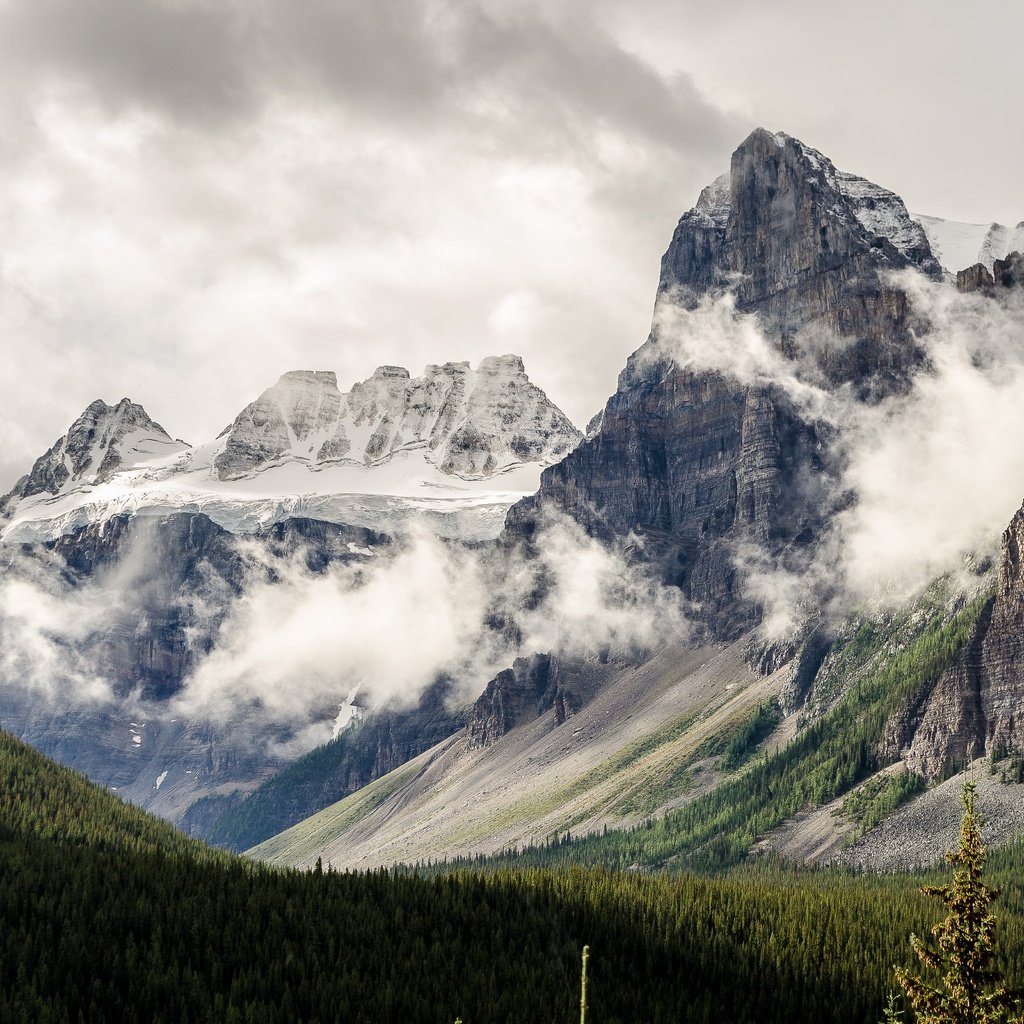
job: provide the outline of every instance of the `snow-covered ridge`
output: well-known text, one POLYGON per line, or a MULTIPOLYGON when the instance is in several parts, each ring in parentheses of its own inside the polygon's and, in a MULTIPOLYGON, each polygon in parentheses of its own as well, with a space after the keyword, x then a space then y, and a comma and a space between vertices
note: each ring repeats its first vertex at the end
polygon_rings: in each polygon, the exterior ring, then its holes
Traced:
MULTIPOLYGON (((770 141, 781 150, 791 147, 799 153, 809 169, 808 181, 821 183, 835 197, 831 204, 832 212, 864 230, 870 243, 879 238, 885 238, 904 256, 916 264, 928 259, 929 238, 921 224, 911 216, 899 195, 860 176, 837 169, 828 157, 784 132, 768 132, 760 129, 754 134, 770 141)), ((694 208, 684 216, 697 218, 709 227, 726 228, 729 218, 732 200, 730 174, 725 173, 703 189, 694 208)))
POLYGON ((918 222, 911 217, 903 201, 898 195, 859 176, 831 168, 833 172, 832 180, 837 190, 849 200, 861 225, 871 234, 886 238, 905 256, 911 258, 928 250, 929 244, 926 233, 918 222))
POLYGON ((118 514, 168 514, 182 511, 201 512, 232 532, 245 533, 296 515, 386 530, 399 528, 410 518, 427 519, 441 535, 481 538, 498 535, 509 506, 538 487, 541 470, 566 455, 583 436, 527 377, 518 355, 486 358, 474 372, 466 362, 429 366, 419 379, 398 367, 384 367, 343 394, 332 371, 290 371, 243 410, 217 439, 194 448, 173 439, 139 407, 125 399, 114 407, 95 401, 0 504, 0 539, 7 542, 45 541, 118 514))
POLYGON ((900 253, 915 262, 929 250, 928 238, 921 225, 911 217, 901 196, 860 176, 837 169, 830 159, 815 149, 784 133, 776 133, 775 139, 779 145, 791 144, 797 147, 814 170, 820 173, 826 184, 846 200, 858 222, 870 235, 887 239, 900 253))
POLYGON ((728 221, 731 201, 731 175, 727 172, 716 179, 702 190, 694 210, 706 217, 709 223, 719 227, 725 227, 728 221))
POLYGON ((219 440, 212 455, 212 474, 220 480, 241 479, 270 466, 297 460, 313 469, 332 464, 379 465, 403 450, 423 449, 425 460, 443 473, 465 479, 484 479, 525 463, 552 464, 578 444, 581 434, 541 390, 529 381, 519 356, 486 357, 474 372, 466 362, 427 366, 423 377, 414 378, 402 367, 380 366, 370 378, 353 386, 347 394, 340 392, 333 372, 291 371, 243 410, 219 440))
POLYGON ((948 273, 954 276, 959 271, 980 263, 991 273, 996 259, 1004 259, 1011 251, 1024 251, 1024 220, 1013 227, 995 223, 975 224, 952 221, 932 216, 915 214, 928 237, 933 253, 948 273))

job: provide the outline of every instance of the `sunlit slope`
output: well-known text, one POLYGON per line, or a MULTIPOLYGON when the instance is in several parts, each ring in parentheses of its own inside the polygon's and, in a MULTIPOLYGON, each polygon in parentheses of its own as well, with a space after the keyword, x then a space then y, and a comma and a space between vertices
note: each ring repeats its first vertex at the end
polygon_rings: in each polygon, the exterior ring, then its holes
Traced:
MULTIPOLYGON (((973 648, 968 645, 992 600, 986 582, 966 595, 939 581, 913 605, 872 618, 853 617, 828 643, 828 654, 815 657, 810 648, 773 675, 759 676, 749 669, 750 640, 719 648, 669 648, 640 667, 622 667, 597 683, 581 711, 558 728, 547 718, 520 725, 485 750, 472 750, 463 731, 366 789, 250 850, 253 857, 281 864, 308 865, 320 858, 337 866, 364 866, 501 853, 538 866, 569 863, 615 867, 727 867, 754 851, 777 851, 798 861, 829 862, 837 859, 893 866, 885 843, 862 842, 896 812, 963 765, 954 759, 938 777, 924 777, 907 754, 905 737, 932 692, 973 648)), ((896 843, 902 866, 934 862, 945 812, 938 805, 896 843)), ((1009 780, 992 792, 995 841, 1002 842, 1021 829, 1015 794, 1024 771, 1011 757, 998 771, 1009 780)))
POLYGON ((732 745, 734 758, 741 761, 776 724, 775 699, 790 669, 763 678, 747 668, 744 643, 691 650, 677 644, 643 665, 624 668, 607 679, 584 708, 556 729, 548 716, 516 728, 487 749, 469 750, 465 733, 458 734, 371 785, 252 849, 249 855, 278 864, 311 865, 319 858, 338 867, 364 867, 444 856, 474 855, 542 841, 553 835, 599 831, 631 825, 660 810, 685 802, 713 785, 726 750, 732 745))

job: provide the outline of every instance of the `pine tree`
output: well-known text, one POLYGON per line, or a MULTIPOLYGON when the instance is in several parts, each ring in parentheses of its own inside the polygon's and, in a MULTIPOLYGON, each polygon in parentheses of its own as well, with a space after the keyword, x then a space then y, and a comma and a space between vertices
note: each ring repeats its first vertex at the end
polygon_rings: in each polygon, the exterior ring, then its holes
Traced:
POLYGON ((1018 999, 1007 990, 994 966, 994 939, 996 920, 989 907, 999 891, 987 886, 982 879, 987 853, 981 836, 980 821, 975 812, 976 784, 967 780, 962 789, 963 812, 958 850, 947 852, 946 860, 954 869, 952 884, 922 887, 926 895, 939 897, 949 910, 947 918, 933 927, 934 946, 913 934, 910 943, 925 968, 942 973, 941 985, 936 986, 899 968, 895 969, 896 978, 912 1006, 918 1024, 1020 1024, 1022 1018, 1014 1014, 1018 999))

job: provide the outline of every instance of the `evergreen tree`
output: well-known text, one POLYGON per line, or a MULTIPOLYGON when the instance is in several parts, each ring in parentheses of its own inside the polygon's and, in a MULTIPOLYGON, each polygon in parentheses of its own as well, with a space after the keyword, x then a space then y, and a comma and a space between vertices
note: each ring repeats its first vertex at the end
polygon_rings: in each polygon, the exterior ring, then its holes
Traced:
POLYGON ((958 850, 947 852, 946 860, 954 869, 952 884, 922 887, 926 895, 938 897, 950 909, 947 918, 931 929, 937 943, 934 947, 915 935, 911 935, 911 945, 922 964, 928 969, 942 973, 941 985, 931 985, 922 978, 896 967, 896 977, 914 1011, 918 1024, 1018 1024, 1023 1019, 1013 1013, 1018 1001, 1006 988, 994 966, 994 940, 996 921, 989 908, 998 891, 986 885, 982 879, 987 852, 981 836, 980 821, 975 812, 976 784, 967 780, 962 789, 963 812, 958 850))

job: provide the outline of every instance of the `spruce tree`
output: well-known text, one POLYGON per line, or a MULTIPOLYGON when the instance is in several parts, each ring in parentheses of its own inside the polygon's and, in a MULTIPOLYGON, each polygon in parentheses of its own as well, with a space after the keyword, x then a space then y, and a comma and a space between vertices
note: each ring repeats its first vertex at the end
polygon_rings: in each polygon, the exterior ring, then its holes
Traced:
POLYGON ((1018 999, 1007 990, 994 966, 994 940, 996 921, 989 907, 999 891, 987 886, 982 879, 987 854, 975 808, 976 784, 967 780, 962 789, 963 812, 958 850, 947 852, 946 860, 955 869, 951 884, 921 888, 926 895, 939 897, 949 910, 948 916, 932 928, 935 946, 915 935, 911 935, 911 945, 924 968, 941 973, 941 984, 934 985, 899 968, 895 969, 896 977, 913 1009, 918 1024, 1020 1024, 1022 1018, 1014 1014, 1018 999))

